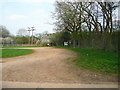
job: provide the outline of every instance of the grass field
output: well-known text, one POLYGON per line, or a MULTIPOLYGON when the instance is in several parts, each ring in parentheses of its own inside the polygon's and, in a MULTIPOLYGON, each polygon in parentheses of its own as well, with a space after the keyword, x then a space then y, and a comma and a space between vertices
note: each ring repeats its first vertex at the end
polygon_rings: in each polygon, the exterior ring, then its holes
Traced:
MULTIPOLYGON (((118 75, 118 68, 120 65, 118 62, 118 53, 112 52, 107 52, 100 50, 96 50, 88 48, 86 49, 78 48, 62 47, 56 47, 59 48, 63 48, 68 49, 74 51, 78 54, 78 56, 74 61, 78 67, 82 67, 82 68, 91 70, 97 72, 105 74, 113 75, 117 76, 115 75, 118 75)), ((0 56, 2 53, 2 57, 1 55, 0 57, 4 58, 8 57, 12 57, 24 55, 30 54, 34 52, 33 50, 23 49, 3 49, 1 53, 0 51, 0 56)), ((29 47, 27 46, 19 46, 15 47, 6 47, 9 48, 16 48, 29 47)), ((28 46, 31 47, 36 47, 34 46, 28 46)))
POLYGON ((5 58, 18 56, 30 54, 34 52, 33 50, 27 49, 3 49, 1 50, 0 51, 0 56, 1 54, 0 58, 5 58))
POLYGON ((27 48, 38 47, 48 47, 46 46, 10 46, 8 47, 0 47, 1 48, 24 48, 29 47, 27 48))
MULTIPOLYGON (((120 65, 118 62, 118 53, 112 52, 107 52, 100 50, 89 49, 73 48, 65 48, 76 52, 77 52, 78 56, 78 58, 77 58, 73 61, 77 64, 76 65, 85 69, 87 69, 101 73, 105 74, 114 75, 116 75, 114 76, 118 75, 118 68, 120 65)), ((58 48, 62 48, 64 47, 60 47, 58 48)))

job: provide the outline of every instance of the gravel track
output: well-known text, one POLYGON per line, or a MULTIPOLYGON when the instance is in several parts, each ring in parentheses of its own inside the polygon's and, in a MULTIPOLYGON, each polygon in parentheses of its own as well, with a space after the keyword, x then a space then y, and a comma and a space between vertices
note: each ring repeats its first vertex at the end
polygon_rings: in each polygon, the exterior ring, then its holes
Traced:
MULTIPOLYGON (((3 87, 12 87, 12 89, 14 85, 16 85, 20 88, 21 87, 31 87, 31 84, 28 83, 36 83, 36 88, 39 87, 39 88, 42 87, 38 84, 42 84, 43 85, 42 88, 48 87, 52 87, 53 88, 54 86, 57 87, 56 85, 58 82, 58 87, 71 87, 71 84, 76 84, 72 86, 74 87, 72 88, 78 87, 76 88, 81 87, 81 84, 100 84, 98 87, 102 84, 106 84, 106 87, 109 86, 117 87, 117 78, 115 77, 105 75, 97 74, 93 72, 90 71, 77 68, 71 60, 77 56, 75 52, 68 50, 64 49, 60 49, 49 47, 42 47, 38 48, 23 48, 26 49, 33 49, 35 52, 32 54, 15 57, 11 58, 7 58, 3 59, 2 68, 2 75, 3 87), (47 85, 45 84, 44 86, 44 83, 48 83, 47 85), (18 84, 21 83, 24 82, 23 84, 18 84), (29 84, 27 86, 26 83, 27 83, 29 84), (59 85, 63 84, 62 85, 62 86, 59 85), (68 84, 67 85, 67 86, 64 85, 68 84), (13 85, 12 83, 13 81, 13 85), (51 85, 52 83, 52 86, 51 85)), ((83 86, 88 87, 84 85, 83 85, 83 86)), ((88 86, 89 87, 90 85, 88 86)), ((105 85, 104 86, 105 88, 105 85)))

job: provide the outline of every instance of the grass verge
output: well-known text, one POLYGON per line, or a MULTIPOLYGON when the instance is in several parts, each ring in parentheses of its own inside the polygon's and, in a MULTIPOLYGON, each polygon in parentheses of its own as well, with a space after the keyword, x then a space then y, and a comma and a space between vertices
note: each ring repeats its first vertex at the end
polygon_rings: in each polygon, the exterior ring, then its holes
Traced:
POLYGON ((48 46, 9 46, 7 47, 0 47, 1 48, 26 48, 39 47, 50 47, 48 46))
POLYGON ((0 58, 4 58, 13 57, 24 55, 30 54, 34 52, 33 50, 27 49, 1 49, 0 52, 0 56, 1 54, 0 58))
POLYGON ((119 71, 118 73, 118 68, 120 65, 118 62, 118 53, 112 52, 106 52, 101 50, 87 49, 78 48, 62 47, 56 47, 59 48, 64 48, 77 52, 78 56, 78 58, 77 58, 73 61, 77 64, 76 65, 85 69, 87 69, 97 72, 104 74, 108 74, 110 75, 117 76, 118 74, 120 75, 119 71))

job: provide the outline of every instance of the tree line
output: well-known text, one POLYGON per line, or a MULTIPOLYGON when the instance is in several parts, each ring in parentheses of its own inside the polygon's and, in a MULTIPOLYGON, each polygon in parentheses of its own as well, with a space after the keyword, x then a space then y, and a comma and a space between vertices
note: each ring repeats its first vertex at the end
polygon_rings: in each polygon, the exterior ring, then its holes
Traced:
MULTIPOLYGON (((118 49, 118 42, 119 26, 120 22, 117 18, 116 11, 119 7, 119 2, 96 2, 98 1, 92 2, 82 2, 74 1, 68 2, 70 1, 64 1, 62 2, 56 1, 55 7, 55 11, 54 16, 56 20, 55 25, 56 34, 63 32, 66 32, 70 34, 68 40, 65 40, 69 42, 70 42, 73 47, 91 47, 97 49, 101 49, 111 51, 117 51, 118 49)), ((56 35, 56 39, 60 38, 60 39, 63 38, 56 35)), ((57 41, 59 42, 61 40, 57 41)), ((68 37, 67 35, 66 37, 68 37)))
POLYGON ((2 44, 4 46, 12 46, 17 44, 21 45, 24 44, 28 44, 28 39, 29 35, 28 37, 27 33, 25 29, 19 29, 16 35, 12 35, 6 27, 2 25, 0 25, 0 44, 2 44))
MULTIPOLYGON (((50 38, 53 37, 53 34, 50 34, 46 31, 45 31, 42 33, 37 33, 33 35, 30 35, 30 33, 27 29, 21 28, 17 31, 16 35, 12 35, 6 27, 2 25, 0 25, 0 45, 3 46, 21 46, 25 45, 29 46, 33 45, 31 46, 37 46, 35 45, 39 46, 43 46, 50 45, 50 44, 51 42, 49 41, 53 40, 50 38)), ((51 45, 55 45, 53 44, 51 44, 51 45)))
MULTIPOLYGON (((98 49, 102 49, 106 51, 120 51, 120 49, 118 48, 120 33, 120 21, 117 17, 116 13, 119 7, 120 3, 120 2, 96 2, 98 1, 92 2, 80 2, 76 0, 77 1, 64 1, 62 2, 56 1, 55 6, 55 11, 53 15, 53 16, 56 20, 56 22, 54 22, 54 30, 57 32, 52 34, 47 33, 49 32, 39 33, 35 35, 34 36, 33 44, 40 45, 48 45, 48 43, 53 46, 64 46, 64 42, 68 42, 68 45, 74 47, 86 48, 87 47, 98 49)), ((25 29, 19 29, 16 36, 15 35, 11 35, 9 31, 7 30, 5 26, 0 26, 0 33, 2 33, 2 35, 0 37, 4 38, 3 39, 7 37, 11 37, 16 44, 29 44, 30 42, 30 38, 33 38, 27 34, 27 30, 25 29)))

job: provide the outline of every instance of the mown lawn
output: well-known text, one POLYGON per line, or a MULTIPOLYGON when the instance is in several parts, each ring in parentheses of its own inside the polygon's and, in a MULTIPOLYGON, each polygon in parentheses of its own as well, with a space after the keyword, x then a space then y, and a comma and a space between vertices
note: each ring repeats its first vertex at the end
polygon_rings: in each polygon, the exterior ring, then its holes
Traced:
POLYGON ((33 50, 27 49, 1 49, 0 52, 0 58, 5 58, 18 56, 30 54, 34 52, 33 50))
POLYGON ((10 46, 8 47, 0 47, 1 48, 26 48, 39 47, 48 47, 46 46, 10 46))
MULTIPOLYGON (((87 69, 97 72, 105 74, 114 75, 116 75, 114 76, 118 75, 118 68, 120 65, 118 61, 118 53, 112 52, 107 52, 100 50, 89 49, 75 48, 65 48, 76 52, 77 52, 78 56, 78 58, 77 58, 73 61, 77 64, 76 65, 85 69, 87 69)), ((61 48, 63 48, 62 46, 61 48)))

